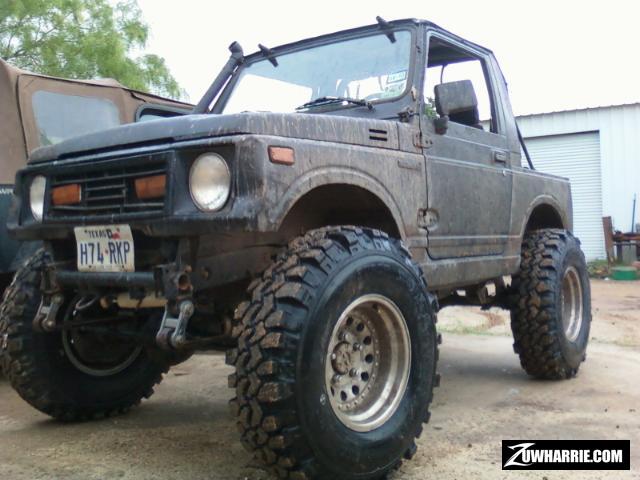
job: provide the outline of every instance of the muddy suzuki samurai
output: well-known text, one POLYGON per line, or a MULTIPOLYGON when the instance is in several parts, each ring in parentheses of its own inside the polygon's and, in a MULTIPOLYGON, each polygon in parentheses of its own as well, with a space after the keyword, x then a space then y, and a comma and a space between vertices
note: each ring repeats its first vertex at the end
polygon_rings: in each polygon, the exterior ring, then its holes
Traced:
POLYGON ((502 74, 491 52, 424 20, 379 21, 375 24, 243 55, 239 44, 231 44, 231 57, 191 115, 116 128, 68 140, 33 151, 29 165, 17 174, 14 207, 9 227, 20 240, 43 240, 45 248, 26 262, 5 294, 0 326, 3 367, 17 393, 39 410, 60 420, 84 420, 123 412, 150 395, 165 371, 197 350, 228 347, 226 360, 236 369, 228 381, 236 396, 229 402, 245 447, 273 473, 283 478, 379 478, 414 454, 439 379, 436 369, 440 339, 435 326, 438 307, 459 304, 510 308, 515 351, 528 375, 558 380, 574 376, 585 356, 591 317, 589 283, 579 242, 573 235, 569 181, 521 166, 521 141, 502 74))

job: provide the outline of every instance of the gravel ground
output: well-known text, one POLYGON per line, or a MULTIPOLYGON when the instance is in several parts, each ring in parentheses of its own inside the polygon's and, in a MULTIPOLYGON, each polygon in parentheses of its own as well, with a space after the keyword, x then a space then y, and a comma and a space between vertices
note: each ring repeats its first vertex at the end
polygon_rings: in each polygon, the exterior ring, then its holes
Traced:
MULTIPOLYGON (((452 308, 442 311, 439 326, 445 334, 441 354, 442 387, 437 390, 431 422, 421 437, 417 455, 394 475, 394 479, 548 479, 640 479, 640 299, 640 282, 626 283, 593 281, 594 320, 588 358, 576 379, 562 382, 546 382, 531 380, 524 375, 512 350, 508 330, 508 316, 500 311, 479 312, 474 309, 452 308), (632 439, 632 471, 619 473, 593 472, 502 472, 500 468, 500 440, 510 438, 565 438, 632 439)), ((268 479, 268 475, 255 466, 239 444, 234 424, 227 411, 226 375, 230 372, 221 355, 200 355, 173 369, 152 398, 126 416, 85 424, 58 424, 32 409, 18 398, 5 381, 0 381, 0 467, 6 480, 43 479, 79 480, 120 478, 124 480, 165 479, 268 479)))

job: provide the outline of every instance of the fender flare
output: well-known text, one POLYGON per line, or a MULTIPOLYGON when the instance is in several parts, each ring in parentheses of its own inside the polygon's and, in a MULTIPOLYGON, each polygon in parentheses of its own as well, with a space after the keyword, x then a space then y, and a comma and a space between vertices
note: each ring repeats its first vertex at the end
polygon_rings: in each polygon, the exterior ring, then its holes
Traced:
POLYGON ((297 178, 287 189, 274 207, 268 214, 268 221, 279 229, 290 211, 297 203, 304 196, 317 188, 332 185, 347 185, 359 187, 377 197, 389 210, 402 238, 406 238, 405 225, 399 207, 388 190, 380 181, 365 173, 342 167, 325 167, 312 170, 297 178))
POLYGON ((523 219, 520 230, 520 238, 523 238, 528 223, 534 210, 538 207, 545 205, 551 207, 558 215, 562 224, 562 228, 566 229, 571 231, 573 229, 572 220, 567 212, 563 209, 558 201, 553 196, 546 194, 542 194, 534 198, 534 199, 529 205, 523 219))

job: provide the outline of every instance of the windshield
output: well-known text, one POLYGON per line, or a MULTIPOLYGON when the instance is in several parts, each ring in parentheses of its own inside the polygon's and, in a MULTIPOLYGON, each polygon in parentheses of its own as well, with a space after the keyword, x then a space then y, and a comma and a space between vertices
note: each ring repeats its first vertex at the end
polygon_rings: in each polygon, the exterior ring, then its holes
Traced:
POLYGON ((409 75, 411 34, 408 30, 395 32, 396 42, 392 43, 386 35, 382 34, 358 38, 310 48, 277 56, 277 68, 266 59, 247 65, 242 71, 223 113, 250 111, 292 112, 303 104, 322 97, 340 97, 372 101, 396 97, 405 91, 409 75))
POLYGON ((39 144, 43 146, 57 143, 65 139, 102 130, 120 125, 120 117, 118 109, 113 102, 105 98, 89 97, 57 93, 46 91, 36 91, 32 98, 33 110, 39 133, 39 144))

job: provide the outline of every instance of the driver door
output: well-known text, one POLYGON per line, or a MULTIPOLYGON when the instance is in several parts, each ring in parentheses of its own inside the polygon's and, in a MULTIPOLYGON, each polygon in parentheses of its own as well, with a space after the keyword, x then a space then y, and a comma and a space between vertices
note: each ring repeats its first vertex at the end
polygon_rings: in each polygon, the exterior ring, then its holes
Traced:
POLYGON ((421 117, 422 130, 426 137, 432 140, 432 145, 424 150, 426 159, 428 210, 425 218, 428 235, 428 254, 433 259, 442 259, 503 254, 507 244, 510 220, 512 185, 509 148, 506 135, 501 131, 501 120, 497 118, 493 91, 489 79, 487 61, 481 54, 440 36, 430 35, 425 82, 425 107, 421 117), (445 130, 436 127, 437 117, 434 89, 437 84, 470 79, 477 98, 477 113, 474 121, 471 115, 451 115, 445 130))

